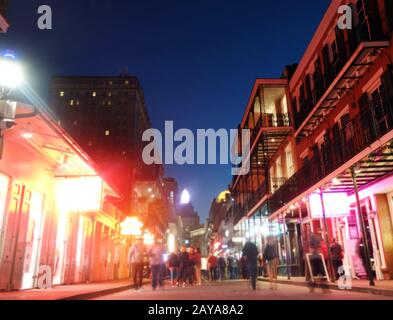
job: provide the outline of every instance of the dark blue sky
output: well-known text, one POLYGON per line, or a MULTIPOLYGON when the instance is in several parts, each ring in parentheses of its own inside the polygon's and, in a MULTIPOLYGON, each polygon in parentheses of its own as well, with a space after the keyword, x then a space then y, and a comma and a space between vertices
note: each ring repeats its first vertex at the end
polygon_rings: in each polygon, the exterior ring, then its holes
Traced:
MULTIPOLYGON (((174 120, 175 128, 215 128, 236 128, 241 119, 256 77, 279 77, 285 65, 298 62, 329 4, 329 0, 278 1, 264 0, 244 0, 240 1, 220 0, 70 0, 11 0, 8 16, 11 26, 8 34, 0 36, 0 49, 14 48, 25 65, 31 85, 46 101, 48 83, 51 75, 118 75, 122 69, 128 68, 129 73, 138 76, 143 86, 150 116, 154 127, 162 128, 165 120, 174 120), (37 8, 43 4, 49 4, 53 10, 53 31, 40 31, 36 26, 38 17, 37 8)), ((231 179, 229 166, 166 166, 166 175, 177 178, 181 188, 187 187, 192 195, 192 202, 203 219, 207 217, 212 199, 230 183, 231 179)))

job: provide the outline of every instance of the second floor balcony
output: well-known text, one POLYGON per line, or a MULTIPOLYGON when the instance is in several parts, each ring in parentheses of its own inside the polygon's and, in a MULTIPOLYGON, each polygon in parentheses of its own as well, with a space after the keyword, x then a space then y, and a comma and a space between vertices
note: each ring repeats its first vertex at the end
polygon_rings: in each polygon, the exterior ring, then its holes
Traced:
POLYGON ((353 185, 346 170, 358 160, 359 172, 362 172, 359 186, 365 185, 393 171, 392 161, 393 151, 383 152, 383 146, 392 145, 393 137, 393 80, 391 84, 386 93, 378 99, 367 100, 360 112, 343 127, 335 131, 331 130, 320 149, 315 145, 312 158, 305 161, 300 169, 269 198, 269 213, 273 214, 299 197, 304 196, 313 189, 318 189, 318 185, 330 175, 338 171, 337 175, 343 177, 341 182, 338 186, 334 186, 332 190, 343 192, 353 192, 353 185), (378 150, 374 152, 372 148, 378 150))

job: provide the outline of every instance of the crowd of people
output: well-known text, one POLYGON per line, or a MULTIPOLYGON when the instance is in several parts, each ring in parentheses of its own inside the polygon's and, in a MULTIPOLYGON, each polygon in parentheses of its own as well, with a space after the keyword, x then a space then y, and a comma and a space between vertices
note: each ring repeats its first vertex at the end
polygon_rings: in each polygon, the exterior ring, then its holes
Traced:
MULTIPOLYGON (((260 254, 256 245, 250 242, 245 244, 241 256, 218 254, 211 254, 203 257, 199 248, 182 246, 180 250, 167 255, 162 241, 157 241, 147 249, 143 243, 143 239, 139 239, 130 249, 129 257, 135 289, 139 291, 142 287, 145 267, 144 260, 148 256, 153 290, 164 287, 165 280, 170 280, 170 284, 174 287, 199 286, 203 283, 231 280, 249 279, 252 287, 255 291, 257 276, 269 277, 271 289, 277 288, 278 252, 274 238, 270 237, 265 245, 263 253, 260 254)), ((319 235, 313 235, 310 240, 311 263, 312 273, 318 276, 325 273, 322 261, 327 265, 328 251, 330 252, 336 280, 339 276, 339 270, 343 263, 343 250, 340 244, 334 239, 330 247, 326 246, 319 235)))
MULTIPOLYGON (((160 241, 156 241, 148 250, 144 245, 142 237, 132 246, 129 252, 128 259, 130 266, 135 290, 141 290, 143 283, 145 264, 145 258, 148 257, 153 290, 164 287, 164 281, 169 278, 171 286, 199 286, 203 283, 230 280, 249 279, 253 279, 253 272, 250 272, 250 261, 254 261, 257 264, 257 257, 251 259, 249 249, 239 258, 232 255, 227 255, 221 254, 217 255, 211 254, 207 256, 202 256, 200 248, 189 247, 183 246, 180 250, 167 255, 166 254, 165 246, 160 241)), ((255 278, 259 270, 257 265, 255 267, 255 278)))

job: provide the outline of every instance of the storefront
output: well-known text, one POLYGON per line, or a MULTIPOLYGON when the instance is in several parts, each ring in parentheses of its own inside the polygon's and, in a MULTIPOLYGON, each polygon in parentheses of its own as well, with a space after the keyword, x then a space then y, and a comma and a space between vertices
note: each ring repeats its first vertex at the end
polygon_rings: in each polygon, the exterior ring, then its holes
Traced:
MULTIPOLYGON (((15 128, 5 131, 3 155, 0 162, 0 290, 14 290, 35 288, 42 273, 41 268, 46 267, 50 270, 53 284, 78 283, 82 282, 115 279, 115 252, 114 239, 117 234, 117 221, 114 215, 102 211, 108 196, 115 198, 119 195, 100 178, 94 165, 78 146, 44 112, 26 118, 18 119, 15 128), (105 245, 100 255, 95 255, 94 238, 97 234, 104 239, 105 245), (94 279, 95 260, 101 259, 104 271, 94 279)), ((24 109, 24 104, 17 110, 24 109)))

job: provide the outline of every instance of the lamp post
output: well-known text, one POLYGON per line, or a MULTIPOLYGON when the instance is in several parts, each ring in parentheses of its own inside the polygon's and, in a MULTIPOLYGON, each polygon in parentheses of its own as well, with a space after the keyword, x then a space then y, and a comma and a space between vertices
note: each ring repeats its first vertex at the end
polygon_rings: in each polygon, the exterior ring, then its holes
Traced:
POLYGON ((16 102, 7 101, 11 92, 22 83, 23 79, 23 73, 21 67, 17 62, 14 55, 14 54, 7 52, 0 57, 0 160, 3 152, 3 148, 4 134, 5 130, 12 128, 15 123, 16 111, 16 102))

